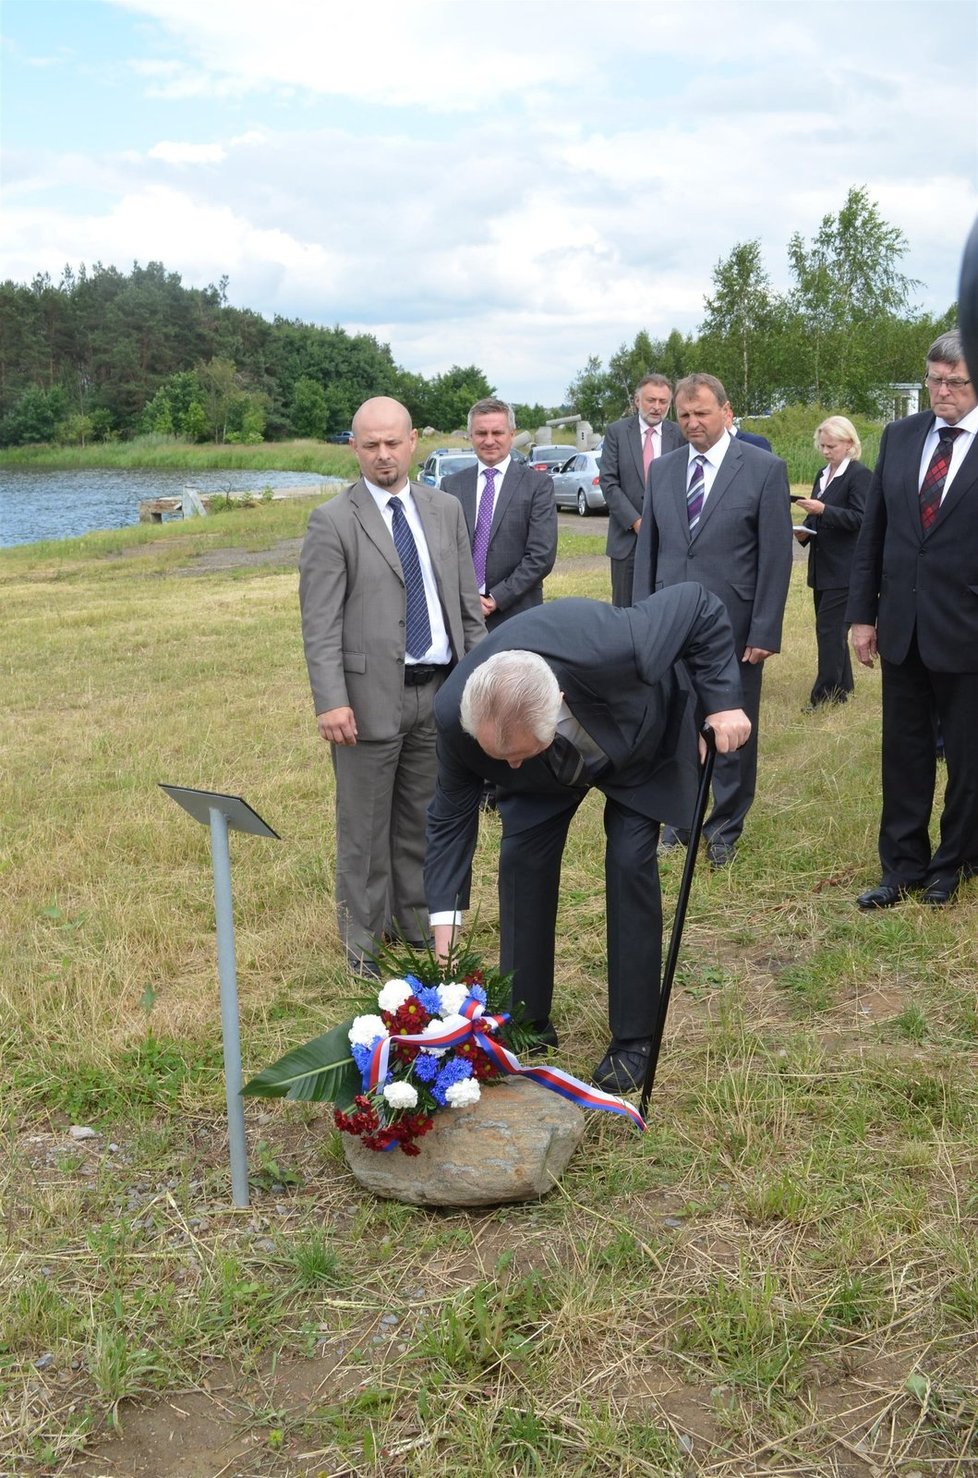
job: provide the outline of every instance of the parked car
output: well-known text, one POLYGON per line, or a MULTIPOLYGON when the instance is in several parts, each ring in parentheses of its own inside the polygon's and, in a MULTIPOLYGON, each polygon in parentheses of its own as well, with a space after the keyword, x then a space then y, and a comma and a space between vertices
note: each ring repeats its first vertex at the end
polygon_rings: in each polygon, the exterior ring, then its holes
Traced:
POLYGON ((600 455, 593 452, 577 453, 552 472, 556 507, 574 508, 582 518, 594 511, 607 512, 607 506, 600 485, 600 455))
POLYGON ((557 445, 547 444, 532 447, 529 456, 530 466, 535 470, 551 473, 561 464, 574 455, 576 450, 574 446, 563 444, 557 445))
POLYGON ((326 439, 329 443, 346 445, 352 442, 353 438, 353 431, 348 429, 331 434, 326 439))
POLYGON ((477 464, 477 458, 474 452, 463 449, 439 449, 428 456, 419 471, 419 481, 432 486, 440 487, 444 477, 464 470, 477 464))

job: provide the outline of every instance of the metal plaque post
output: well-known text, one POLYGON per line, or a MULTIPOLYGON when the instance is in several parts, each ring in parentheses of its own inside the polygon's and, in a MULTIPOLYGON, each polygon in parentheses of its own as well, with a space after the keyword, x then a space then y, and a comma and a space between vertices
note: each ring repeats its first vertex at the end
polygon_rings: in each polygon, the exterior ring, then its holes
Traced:
POLYGON ((243 1209, 249 1205, 246 1137, 241 1089, 243 1085, 241 1062, 228 829, 279 839, 278 834, 240 797, 161 783, 160 788, 196 820, 209 826, 214 885, 218 963, 229 1142, 232 1202, 243 1209))

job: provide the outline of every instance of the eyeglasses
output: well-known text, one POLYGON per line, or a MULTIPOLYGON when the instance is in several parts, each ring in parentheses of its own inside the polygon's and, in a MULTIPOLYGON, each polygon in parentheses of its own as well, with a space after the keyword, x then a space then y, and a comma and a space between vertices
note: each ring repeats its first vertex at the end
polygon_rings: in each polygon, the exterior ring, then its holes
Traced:
POLYGON ((936 376, 928 373, 925 378, 928 385, 934 388, 945 387, 954 390, 959 390, 972 383, 969 378, 957 376, 958 377, 936 376))

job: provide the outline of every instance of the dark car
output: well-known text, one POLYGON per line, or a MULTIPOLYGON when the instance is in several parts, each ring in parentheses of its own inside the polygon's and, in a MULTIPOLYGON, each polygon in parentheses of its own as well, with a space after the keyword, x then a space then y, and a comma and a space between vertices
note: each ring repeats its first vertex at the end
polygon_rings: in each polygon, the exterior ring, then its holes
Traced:
POLYGON ((329 435, 326 439, 328 443, 347 445, 353 441, 353 435, 352 430, 344 430, 329 435))

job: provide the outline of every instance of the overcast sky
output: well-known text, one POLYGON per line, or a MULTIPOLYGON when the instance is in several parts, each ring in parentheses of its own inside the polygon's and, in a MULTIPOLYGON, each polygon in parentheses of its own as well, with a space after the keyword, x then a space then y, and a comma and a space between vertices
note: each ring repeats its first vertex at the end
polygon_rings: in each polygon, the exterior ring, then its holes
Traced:
POLYGON ((604 359, 642 327, 655 336, 698 327, 713 267, 738 242, 759 236, 773 284, 787 287, 786 242, 796 229, 807 238, 861 184, 910 243, 903 270, 920 281, 918 306, 940 313, 954 300, 962 245, 976 213, 978 6, 971 0, 922 5, 918 0, 713 0, 565 0, 327 3, 323 0, 2 0, 4 222, 0 228, 0 276, 18 281, 97 261, 120 268, 157 259, 192 287, 227 277, 233 305, 377 335, 404 367, 430 376, 455 364, 477 363, 504 397, 556 404, 591 353, 604 359))

